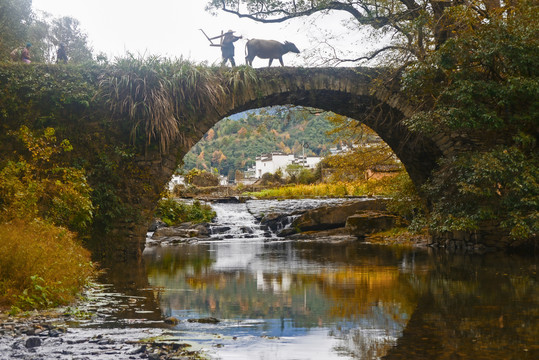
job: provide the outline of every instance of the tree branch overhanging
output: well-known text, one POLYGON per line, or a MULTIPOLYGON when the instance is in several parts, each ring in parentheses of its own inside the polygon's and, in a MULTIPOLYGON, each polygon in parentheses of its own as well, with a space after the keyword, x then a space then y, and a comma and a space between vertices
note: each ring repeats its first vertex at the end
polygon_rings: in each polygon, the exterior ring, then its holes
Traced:
POLYGON ((244 13, 239 10, 239 5, 237 9, 232 9, 227 6, 226 1, 222 0, 221 10, 239 17, 244 18, 263 23, 279 23, 299 17, 307 17, 319 12, 335 10, 347 12, 361 24, 365 25, 369 25, 375 28, 381 28, 389 23, 401 20, 414 18, 418 16, 418 11, 422 7, 413 1, 406 0, 402 3, 406 5, 406 10, 387 16, 374 13, 366 6, 362 7, 364 14, 351 3, 346 3, 337 1, 333 1, 321 6, 312 6, 307 9, 299 11, 294 1, 292 12, 284 8, 273 10, 264 10, 263 5, 258 11, 250 13, 244 13))

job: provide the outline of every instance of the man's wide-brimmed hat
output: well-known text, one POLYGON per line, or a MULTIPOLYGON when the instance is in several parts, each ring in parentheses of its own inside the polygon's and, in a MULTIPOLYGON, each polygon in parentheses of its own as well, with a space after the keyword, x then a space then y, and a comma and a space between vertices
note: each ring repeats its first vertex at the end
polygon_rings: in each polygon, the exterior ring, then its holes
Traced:
POLYGON ((225 34, 231 33, 235 33, 234 32, 233 30, 227 30, 229 31, 225 32, 225 34))

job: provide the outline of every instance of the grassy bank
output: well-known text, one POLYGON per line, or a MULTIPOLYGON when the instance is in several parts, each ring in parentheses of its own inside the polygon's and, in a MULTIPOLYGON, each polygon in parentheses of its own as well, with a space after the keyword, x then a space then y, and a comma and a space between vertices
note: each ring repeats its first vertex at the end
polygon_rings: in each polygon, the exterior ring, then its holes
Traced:
POLYGON ((395 181, 390 178, 384 178, 377 180, 368 180, 344 182, 326 183, 311 184, 307 185, 299 184, 292 184, 270 189, 266 189, 259 191, 245 193, 248 195, 262 199, 267 198, 300 198, 323 197, 367 196, 376 195, 389 195, 393 191, 391 185, 395 181))
POLYGON ((21 220, 16 220, 0 225, 0 308, 7 309, 11 307, 13 313, 20 310, 41 309, 70 303, 81 289, 95 273, 95 269, 90 260, 90 253, 80 245, 76 239, 75 234, 63 228, 37 221, 29 222, 21 220))

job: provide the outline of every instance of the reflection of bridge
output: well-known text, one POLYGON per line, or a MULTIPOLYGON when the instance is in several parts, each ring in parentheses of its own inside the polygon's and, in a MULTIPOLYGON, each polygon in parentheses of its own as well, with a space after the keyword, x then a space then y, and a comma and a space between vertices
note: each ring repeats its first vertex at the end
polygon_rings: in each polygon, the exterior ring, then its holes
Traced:
MULTIPOLYGON (((86 74, 60 72, 54 67, 31 67, 19 71, 37 72, 35 87, 41 91, 27 91, 17 78, 0 78, 0 85, 10 84, 11 103, 21 100, 21 106, 7 109, 5 118, 15 120, 5 128, 14 129, 22 123, 37 120, 32 126, 53 126, 76 146, 73 160, 87 168, 92 186, 99 196, 108 197, 104 203, 112 208, 100 208, 102 212, 115 213, 119 205, 125 204, 128 210, 122 215, 124 224, 114 220, 113 226, 118 231, 127 229, 134 240, 127 245, 118 245, 122 248, 141 249, 147 225, 160 194, 184 155, 212 126, 225 117, 245 110, 269 106, 291 104, 327 110, 356 119, 360 119, 377 133, 394 151, 402 162, 416 185, 424 184, 439 158, 458 150, 459 138, 442 135, 436 138, 425 138, 408 130, 402 121, 413 111, 397 92, 373 85, 373 80, 382 70, 366 68, 274 68, 253 70, 255 81, 249 86, 240 86, 231 78, 220 83, 225 95, 220 97, 218 102, 200 101, 189 114, 181 116, 181 133, 164 152, 153 144, 147 145, 140 139, 135 147, 130 147, 132 123, 120 114, 111 114, 109 104, 100 102, 92 94, 81 95, 82 91, 93 92, 97 90, 101 70, 88 70, 86 74), (63 87, 47 92, 48 88, 61 82, 63 87), (24 114, 17 113, 21 109, 27 110, 24 114), (58 83, 48 83, 57 78, 58 83), (81 80, 86 81, 82 87, 81 80)), ((0 153, 11 153, 11 147, 0 145, 0 153)), ((228 76, 235 76, 233 71, 228 76)), ((98 223, 96 227, 105 226, 98 223)))

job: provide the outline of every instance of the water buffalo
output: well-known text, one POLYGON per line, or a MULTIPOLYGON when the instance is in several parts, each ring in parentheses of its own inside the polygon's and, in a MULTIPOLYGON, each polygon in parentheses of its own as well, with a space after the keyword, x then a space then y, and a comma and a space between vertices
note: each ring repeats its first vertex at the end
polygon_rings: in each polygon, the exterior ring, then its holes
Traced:
POLYGON ((289 52, 298 53, 300 52, 296 46, 292 43, 287 41, 286 40, 284 44, 275 40, 271 40, 251 39, 246 44, 246 63, 251 66, 253 59, 257 56, 264 59, 269 59, 269 66, 271 66, 273 59, 278 59, 281 65, 284 66, 282 58, 283 55, 289 52))

